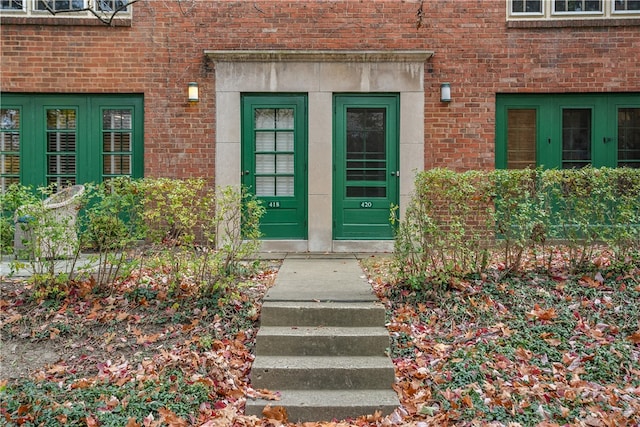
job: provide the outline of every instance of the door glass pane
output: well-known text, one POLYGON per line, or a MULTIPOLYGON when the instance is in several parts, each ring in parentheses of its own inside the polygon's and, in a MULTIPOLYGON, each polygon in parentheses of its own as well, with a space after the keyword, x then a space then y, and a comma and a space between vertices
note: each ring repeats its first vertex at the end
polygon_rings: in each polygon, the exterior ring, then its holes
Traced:
POLYGON ((254 108, 255 149, 254 158, 256 181, 256 195, 265 197, 286 196, 294 196, 294 186, 295 182, 294 173, 295 169, 294 156, 294 131, 294 110, 290 108, 254 108))
POLYGON ((282 108, 276 110, 276 116, 275 129, 294 129, 294 113, 293 109, 282 108))
POLYGON ((272 196, 276 196, 275 189, 275 177, 271 176, 257 176, 256 179, 256 195, 264 197, 272 196))
POLYGON ((254 125, 255 129, 275 129, 275 125, 276 109, 254 109, 254 125))
POLYGON ((562 166, 564 169, 571 168, 579 168, 591 164, 592 118, 591 108, 577 108, 575 109, 564 109, 562 115, 562 166))
POLYGON ((20 110, 4 108, 0 110, 0 191, 5 191, 10 184, 14 183, 19 183, 20 177, 20 110))
POLYGON ((640 168, 640 108, 620 108, 618 111, 618 166, 622 167, 624 166, 629 167, 640 168))
POLYGON ((280 176, 275 178, 277 183, 276 188, 276 196, 294 196, 294 180, 293 176, 280 176))
POLYGON ((256 151, 275 151, 275 132, 256 132, 255 136, 256 142, 256 151))
POLYGON ((277 137, 277 151, 285 151, 294 152, 294 132, 278 132, 277 137))
POLYGON ((381 187, 359 186, 347 186, 347 197, 355 197, 359 198, 366 197, 368 198, 373 197, 379 197, 383 198, 386 197, 386 187, 381 187))
POLYGON ((386 197, 386 182, 387 178, 386 159, 386 108, 347 108, 346 139, 346 169, 347 189, 346 193, 347 197, 386 197), (357 181, 356 185, 351 185, 351 181, 357 181))
POLYGON ((76 110, 72 109, 48 109, 46 113, 47 129, 46 147, 47 153, 47 184, 56 184, 60 188, 76 183, 76 110))
POLYGON ((528 167, 532 168, 536 168, 536 142, 537 138, 536 129, 536 117, 537 113, 535 109, 511 109, 507 111, 507 169, 523 169, 528 167))
POLYGON ((103 155, 103 176, 129 176, 132 174, 131 163, 131 157, 126 155, 103 155))
POLYGON ((131 133, 120 133, 105 131, 103 131, 103 151, 108 153, 119 152, 131 152, 131 133))
POLYGON ((271 174, 275 173, 275 155, 271 154, 256 154, 255 158, 256 160, 256 174, 271 174))
POLYGON ((276 158, 276 173, 281 174, 294 174, 294 158, 293 154, 278 154, 276 158))

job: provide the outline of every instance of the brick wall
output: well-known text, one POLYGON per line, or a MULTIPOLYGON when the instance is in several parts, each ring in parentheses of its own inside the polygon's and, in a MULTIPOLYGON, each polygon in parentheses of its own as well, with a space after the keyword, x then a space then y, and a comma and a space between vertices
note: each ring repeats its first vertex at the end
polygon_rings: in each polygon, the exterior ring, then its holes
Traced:
POLYGON ((534 92, 640 92, 640 26, 637 20, 574 26, 568 22, 510 25, 505 21, 505 1, 459 0, 425 1, 423 26, 416 29, 416 12, 421 2, 412 0, 286 1, 253 1, 143 0, 135 4, 131 26, 106 27, 83 19, 81 26, 49 25, 70 20, 49 19, 35 23, 12 24, 12 19, 4 19, 0 28, 2 78, 1 91, 16 92, 145 93, 145 175, 179 177, 203 176, 212 179, 214 174, 215 114, 215 106, 213 65, 202 55, 205 49, 370 49, 388 50, 424 49, 436 51, 425 67, 425 167, 447 166, 457 170, 493 168, 494 162, 494 127, 495 93, 534 92), (190 106, 186 101, 187 82, 198 81, 200 88, 200 103, 190 106), (439 102, 440 83, 450 82, 453 101, 445 105, 439 102))

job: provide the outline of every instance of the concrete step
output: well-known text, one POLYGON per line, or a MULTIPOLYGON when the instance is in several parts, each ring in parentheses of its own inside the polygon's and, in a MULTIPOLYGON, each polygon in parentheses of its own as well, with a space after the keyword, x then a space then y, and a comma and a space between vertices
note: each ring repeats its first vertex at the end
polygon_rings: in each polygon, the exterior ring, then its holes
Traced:
POLYGON ((254 388, 263 388, 273 390, 291 389, 296 390, 327 390, 390 389, 395 380, 394 366, 389 358, 385 356, 347 356, 343 357, 321 356, 265 356, 258 354, 254 361, 251 374, 251 383, 254 388))
POLYGON ((389 347, 389 333, 384 327, 360 327, 356 328, 344 327, 302 327, 280 326, 264 326, 259 329, 256 339, 255 354, 267 356, 282 355, 309 356, 385 356, 385 350, 389 347))
POLYGON ((356 327, 378 325, 385 325, 385 310, 381 303, 373 302, 329 302, 289 301, 267 301, 262 306, 260 322, 262 326, 351 326, 356 327))
POLYGON ((329 421, 335 419, 340 420, 350 418, 356 418, 363 415, 373 414, 377 411, 381 411, 386 416, 399 407, 399 401, 396 393, 389 387, 383 390, 282 390, 280 401, 253 400, 249 398, 246 403, 246 414, 262 417, 262 412, 266 405, 285 407, 290 421, 296 423, 322 420, 329 421))
POLYGON ((372 291, 356 259, 297 259, 286 256, 274 284, 266 295, 263 303, 255 350, 256 357, 252 366, 251 383, 254 388, 281 392, 281 401, 247 400, 246 414, 262 417, 265 405, 286 407, 291 422, 324 421, 335 419, 355 418, 380 411, 387 415, 399 406, 399 400, 392 388, 395 378, 394 365, 385 353, 389 345, 389 335, 385 327, 385 310, 372 291))

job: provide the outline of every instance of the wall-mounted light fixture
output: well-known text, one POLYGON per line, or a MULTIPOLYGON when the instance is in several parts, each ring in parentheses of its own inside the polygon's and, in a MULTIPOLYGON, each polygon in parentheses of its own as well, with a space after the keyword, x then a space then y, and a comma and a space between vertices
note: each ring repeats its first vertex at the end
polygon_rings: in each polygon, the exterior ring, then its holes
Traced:
POLYGON ((441 86, 441 92, 440 101, 443 102, 451 102, 451 91, 450 84, 448 83, 442 83, 441 86))
POLYGON ((189 82, 188 85, 188 100, 190 103, 194 103, 199 101, 199 98, 198 83, 194 82, 189 82))

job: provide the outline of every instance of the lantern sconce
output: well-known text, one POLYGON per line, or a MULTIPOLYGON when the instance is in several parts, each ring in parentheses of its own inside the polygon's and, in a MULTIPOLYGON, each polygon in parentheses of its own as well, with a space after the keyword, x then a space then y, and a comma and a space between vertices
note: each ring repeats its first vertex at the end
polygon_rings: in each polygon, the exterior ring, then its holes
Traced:
POLYGON ((443 83, 442 82, 441 87, 440 101, 446 103, 451 102, 451 92, 450 83, 443 83))
POLYGON ((188 99, 189 103, 195 103, 199 101, 199 96, 198 83, 194 82, 189 82, 188 85, 188 99))

